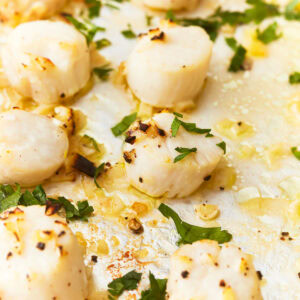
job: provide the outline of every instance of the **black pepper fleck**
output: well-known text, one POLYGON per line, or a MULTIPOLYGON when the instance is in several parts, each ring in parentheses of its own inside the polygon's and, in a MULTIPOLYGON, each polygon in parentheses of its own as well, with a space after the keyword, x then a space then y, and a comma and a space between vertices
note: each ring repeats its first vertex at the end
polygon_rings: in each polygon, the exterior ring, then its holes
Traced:
POLYGON ((205 177, 204 180, 205 181, 209 181, 211 179, 211 175, 209 175, 205 177))
POLYGON ((125 142, 130 144, 133 145, 134 144, 136 140, 136 136, 128 136, 127 138, 126 136, 125 142))
POLYGON ((91 256, 91 261, 95 263, 97 263, 98 259, 98 256, 94 255, 91 256))
POLYGON ((261 272, 262 271, 258 271, 256 272, 259 280, 262 280, 263 276, 261 272))
POLYGON ((189 272, 187 271, 183 271, 181 274, 181 275, 184 279, 188 277, 189 276, 189 272))
POLYGON ((221 287, 225 287, 226 285, 225 281, 223 280, 221 280, 219 284, 221 287))
POLYGON ((45 248, 45 243, 41 242, 38 242, 36 246, 39 250, 43 251, 45 248))
POLYGON ((161 136, 165 136, 166 135, 165 131, 159 128, 158 129, 158 134, 161 136))

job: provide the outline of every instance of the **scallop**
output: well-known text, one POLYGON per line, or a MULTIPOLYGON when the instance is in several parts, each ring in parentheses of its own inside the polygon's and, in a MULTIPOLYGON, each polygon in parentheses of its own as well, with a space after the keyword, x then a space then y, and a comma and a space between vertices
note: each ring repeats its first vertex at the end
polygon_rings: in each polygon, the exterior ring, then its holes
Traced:
POLYGON ((153 9, 164 10, 178 10, 187 9, 195 6, 199 1, 200 0, 143 0, 144 4, 149 7, 153 9))
POLYGON ((127 60, 126 67, 127 80, 130 88, 135 95, 143 102, 155 107, 170 108, 174 107, 179 108, 184 108, 191 105, 200 92, 206 76, 210 61, 212 49, 212 43, 207 34, 202 28, 193 26, 189 27, 184 27, 178 26, 171 22, 163 22, 160 28, 150 30, 147 34, 141 36, 139 41, 127 60))
POLYGON ((66 4, 67 0, 0 0, 0 18, 2 22, 12 24, 10 25, 15 25, 22 22, 27 22, 29 21, 42 19, 50 17, 61 10, 65 4, 66 4))
POLYGON ((221 249, 217 242, 208 240, 202 240, 189 245, 184 245, 171 256, 171 265, 167 288, 169 296, 169 300, 182 300, 199 299, 208 300, 212 299, 217 300, 262 300, 258 275, 254 267, 250 256, 242 252, 240 248, 230 244, 224 244, 221 249))
POLYGON ((52 120, 44 116, 40 116, 32 113, 20 110, 13 110, 0 114, 0 184, 11 184, 18 183, 24 186, 31 186, 40 183, 54 174, 63 163, 68 150, 68 137, 64 130, 55 125, 52 120))
POLYGON ((77 240, 64 219, 56 214, 50 216, 49 213, 45 214, 45 207, 41 206, 29 206, 27 207, 20 206, 9 209, 0 215, 0 241, 1 245, 0 254, 0 298, 3 300, 19 299, 26 300, 47 300, 54 299, 67 300, 71 299, 76 300, 81 300, 86 298, 87 294, 87 277, 83 259, 82 249, 80 247, 77 240))
POLYGON ((217 165, 223 155, 223 151, 217 145, 221 140, 216 137, 206 137, 206 135, 197 134, 188 132, 181 126, 178 131, 176 137, 172 137, 171 126, 175 116, 170 113, 161 113, 154 115, 153 119, 143 122, 137 122, 130 128, 124 147, 124 156, 127 176, 131 184, 139 190, 153 197, 165 196, 170 198, 187 196, 194 192, 201 184, 206 176, 210 175, 217 165), (195 150, 178 162, 173 161, 180 153, 175 150, 177 147, 193 149, 195 150))
POLYGON ((41 21, 34 21, 19 25, 10 33, 4 46, 1 52, 1 56, 4 73, 8 79, 12 87, 16 89, 22 96, 32 98, 39 103, 54 104, 72 96, 85 86, 90 77, 90 53, 85 38, 72 26, 63 22, 41 21))

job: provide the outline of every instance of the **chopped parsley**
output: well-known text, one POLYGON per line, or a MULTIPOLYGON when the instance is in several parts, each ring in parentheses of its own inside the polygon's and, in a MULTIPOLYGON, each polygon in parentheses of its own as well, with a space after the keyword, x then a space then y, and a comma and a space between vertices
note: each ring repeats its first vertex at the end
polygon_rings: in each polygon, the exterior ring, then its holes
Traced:
POLYGON ((89 141, 93 146, 96 151, 99 152, 100 152, 100 151, 97 141, 93 138, 88 135, 85 134, 83 137, 89 141))
POLYGON ((152 24, 152 22, 153 16, 151 16, 147 14, 145 16, 146 20, 146 24, 147 26, 151 26, 152 24))
POLYGON ((261 32, 258 28, 256 32, 257 34, 257 39, 261 41, 265 44, 268 44, 282 37, 283 34, 281 33, 278 34, 277 31, 278 25, 275 21, 274 23, 270 24, 266 29, 261 32))
POLYGON ((196 123, 187 123, 183 121, 178 119, 178 117, 182 119, 183 115, 178 113, 174 112, 175 117, 172 123, 171 128, 172 133, 172 137, 176 137, 177 134, 180 127, 181 125, 186 131, 199 134, 206 134, 210 133, 211 129, 202 129, 197 127, 196 123))
POLYGON ((295 157, 299 160, 300 160, 300 151, 298 147, 293 147, 292 146, 291 151, 295 157))
POLYGON ((300 21, 300 11, 296 9, 300 6, 300 0, 292 0, 287 6, 285 12, 285 18, 288 20, 295 20, 300 21))
POLYGON ((102 172, 104 171, 105 163, 100 164, 97 168, 96 168, 94 176, 94 182, 97 187, 97 188, 101 189, 101 186, 98 184, 97 179, 102 172))
POLYGON ((91 18, 91 19, 99 16, 101 7, 102 5, 101 1, 97 0, 85 0, 85 2, 88 6, 89 18, 91 18))
POLYGON ((243 65, 246 57, 246 50, 243 46, 238 44, 236 40, 233 38, 226 38, 225 40, 227 44, 235 53, 231 60, 231 62, 229 66, 228 71, 233 72, 237 72, 244 69, 243 65))
POLYGON ((137 113, 135 112, 131 114, 127 116, 126 116, 116 125, 112 128, 111 129, 111 130, 115 137, 122 135, 130 126, 136 119, 137 117, 137 113))
POLYGON ((198 26, 203 28, 207 33, 210 37, 211 40, 214 41, 218 35, 218 31, 221 25, 219 21, 215 20, 198 18, 177 18, 174 14, 172 10, 168 10, 166 14, 166 19, 170 20, 182 26, 198 26))
POLYGON ((221 143, 217 144, 216 145, 221 148, 224 152, 225 155, 226 153, 226 144, 223 140, 221 143))
POLYGON ((47 198, 46 194, 44 190, 40 184, 30 193, 27 189, 23 194, 19 185, 16 185, 16 190, 10 185, 0 185, 0 213, 7 209, 19 205, 29 206, 34 205, 45 205, 47 204, 58 205, 58 207, 63 208, 65 212, 67 220, 80 220, 87 221, 87 218, 91 215, 94 210, 93 207, 88 204, 88 201, 81 201, 77 202, 77 207, 74 205, 67 199, 63 197, 58 197, 57 199, 47 198))
POLYGON ((280 15, 279 9, 277 5, 267 3, 261 0, 247 0, 246 2, 250 7, 243 12, 239 11, 223 11, 220 7, 210 16, 205 19, 199 18, 178 18, 174 15, 173 11, 167 11, 166 18, 171 20, 183 26, 200 26, 207 32, 213 42, 218 35, 218 31, 223 25, 228 24, 232 26, 247 24, 253 22, 257 24, 263 21, 264 19, 280 15))
POLYGON ((174 149, 178 152, 181 153, 180 155, 176 156, 173 162, 176 163, 180 161, 186 157, 188 155, 192 153, 193 153, 197 152, 197 148, 188 148, 178 147, 174 149))
POLYGON ((75 28, 81 33, 85 36, 86 40, 88 45, 92 42, 95 36, 98 31, 105 31, 105 28, 97 26, 88 20, 84 20, 86 21, 84 23, 79 21, 73 17, 69 14, 64 14, 65 18, 74 25, 75 28))
POLYGON ((143 273, 139 273, 134 270, 129 272, 123 276, 114 280, 108 284, 108 291, 110 295, 110 299, 115 299, 115 298, 111 296, 120 296, 124 291, 129 290, 133 290, 137 288, 137 286, 141 279, 143 273))
POLYGON ((133 39, 137 37, 137 36, 133 31, 131 25, 132 24, 128 24, 128 29, 121 31, 122 35, 126 38, 129 39, 133 39))
POLYGON ((289 80, 290 84, 299 84, 300 82, 300 72, 295 72, 293 73, 289 76, 289 80))
POLYGON ((166 295, 167 279, 156 279, 154 275, 150 272, 149 275, 150 287, 148 290, 142 291, 140 300, 154 300, 152 299, 159 300, 164 300, 166 299, 166 295))
POLYGON ((220 244, 230 241, 232 239, 232 235, 226 230, 221 230, 221 227, 213 227, 209 228, 201 227, 189 224, 181 220, 178 214, 172 209, 165 204, 161 204, 158 209, 167 219, 171 217, 175 224, 177 231, 180 236, 180 238, 177 243, 178 245, 185 244, 192 244, 193 242, 205 239, 215 240, 220 244))
POLYGON ((101 67, 97 67, 93 69, 93 71, 98 78, 104 81, 106 81, 109 77, 111 71, 113 71, 113 69, 109 67, 109 64, 108 64, 106 65, 105 65, 101 67))
POLYGON ((98 50, 102 49, 111 45, 111 43, 108 39, 104 38, 96 41, 95 40, 96 48, 98 50))

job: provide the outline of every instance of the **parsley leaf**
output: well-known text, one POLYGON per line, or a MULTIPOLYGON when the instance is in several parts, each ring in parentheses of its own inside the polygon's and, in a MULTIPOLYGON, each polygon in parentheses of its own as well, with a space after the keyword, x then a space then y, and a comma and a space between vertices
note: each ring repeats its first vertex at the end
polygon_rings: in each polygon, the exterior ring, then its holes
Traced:
POLYGON ((107 64, 102 67, 97 67, 93 69, 93 71, 99 79, 104 80, 102 81, 106 81, 109 77, 110 72, 114 70, 108 66, 110 65, 107 64))
POLYGON ((232 239, 232 235, 226 230, 221 230, 221 227, 213 227, 209 228, 201 227, 189 224, 181 220, 178 214, 173 210, 165 204, 161 204, 158 209, 163 215, 167 218, 171 217, 175 224, 178 233, 181 237, 177 243, 178 245, 185 244, 191 244, 196 241, 206 239, 214 240, 221 244, 229 241, 232 239))
POLYGON ((183 154, 181 154, 176 157, 175 158, 173 162, 175 163, 180 161, 186 157, 188 155, 194 152, 194 153, 197 152, 197 148, 188 148, 178 147, 174 149, 178 152, 181 153, 183 154))
POLYGON ((277 5, 267 3, 262 0, 247 0, 246 3, 252 6, 252 7, 248 9, 244 12, 245 16, 244 19, 244 23, 248 23, 253 22, 257 23, 257 24, 261 22, 265 19, 270 17, 274 17, 280 15, 279 9, 277 5))
POLYGON ((137 117, 137 113, 135 112, 131 114, 127 116, 126 116, 116 125, 112 128, 111 129, 111 130, 115 137, 122 135, 130 126, 136 119, 137 117))
POLYGON ((79 21, 70 15, 65 13, 66 14, 63 14, 68 21, 72 23, 77 30, 85 36, 86 40, 88 45, 92 42, 94 37, 98 31, 105 31, 105 28, 97 26, 90 22, 91 21, 86 20, 85 23, 79 21))
POLYGON ((102 172, 104 171, 105 163, 103 163, 99 165, 96 169, 94 177, 94 182, 97 187, 97 188, 101 189, 100 185, 98 184, 97 179, 102 172))
POLYGON ((137 36, 132 30, 131 24, 128 24, 128 29, 126 30, 121 31, 122 34, 125 38, 132 39, 136 38, 137 36))
POLYGON ((226 153, 226 144, 223 140, 221 143, 217 144, 216 145, 221 148, 224 152, 225 155, 226 153))
POLYGON ((92 213, 94 211, 93 207, 88 204, 88 201, 81 201, 77 202, 77 209, 70 201, 63 197, 59 197, 56 199, 47 198, 46 194, 44 190, 40 184, 30 193, 27 189, 23 194, 19 185, 16 185, 16 190, 10 185, 0 185, 0 213, 7 209, 18 205, 22 205, 27 206, 36 205, 57 204, 65 210, 67 220, 81 220, 86 221, 87 219, 92 213))
POLYGON ((289 76, 289 80, 290 84, 299 84, 300 82, 300 72, 295 72, 293 73, 289 76))
POLYGON ((221 26, 221 24, 219 21, 210 19, 194 18, 176 18, 172 10, 168 10, 166 14, 166 19, 171 20, 179 25, 187 27, 188 26, 198 26, 203 28, 207 33, 210 37, 211 40, 214 41, 218 35, 218 31, 221 26))
POLYGON ((242 45, 238 45, 237 41, 233 38, 226 38, 225 40, 227 44, 231 49, 235 51, 235 53, 231 60, 230 67, 229 65, 228 71, 233 72, 237 72, 244 69, 243 65, 246 57, 246 50, 242 45))
POLYGON ((85 134, 83 137, 87 139, 93 146, 96 151, 99 152, 100 152, 100 151, 97 141, 93 138, 88 135, 85 134))
POLYGON ((296 7, 297 9, 299 4, 300 6, 300 0, 292 0, 287 6, 285 12, 285 18, 288 20, 296 20, 300 21, 300 13, 299 9, 297 12, 296 7))
POLYGON ((172 137, 176 137, 177 134, 180 127, 181 125, 186 131, 190 132, 200 134, 210 133, 211 129, 202 129, 197 127, 196 123, 187 123, 183 121, 178 119, 178 117, 182 118, 183 116, 184 115, 174 112, 176 113, 172 113, 176 116, 175 117, 171 125, 172 137))
POLYGON ((154 300, 152 299, 159 300, 165 300, 166 298, 166 293, 167 279, 156 279, 152 273, 150 271, 149 276, 150 283, 150 287, 148 290, 144 291, 142 291, 140 300, 154 300))
POLYGON ((89 12, 89 18, 91 18, 98 17, 100 13, 100 10, 102 5, 101 1, 97 0, 85 0, 85 3, 88 4, 89 10, 88 8, 89 12))
POLYGON ((146 14, 145 16, 146 20, 146 24, 147 26, 151 26, 152 24, 152 22, 153 16, 148 15, 146 14))
POLYGON ((277 40, 282 37, 283 34, 281 33, 278 34, 276 33, 278 25, 275 21, 274 23, 270 24, 264 31, 260 32, 260 31, 258 28, 256 32, 257 34, 257 39, 261 41, 265 44, 268 44, 272 42, 273 41, 277 40))
POLYGON ((291 151, 295 157, 299 160, 300 160, 300 151, 298 147, 293 147, 292 146, 291 151))
POLYGON ((95 42, 97 51, 98 50, 102 49, 111 45, 111 43, 108 39, 104 38, 101 39, 96 41, 95 42))
POLYGON ((108 291, 111 295, 115 296, 119 296, 126 290, 133 290, 137 288, 137 286, 141 279, 143 273, 139 273, 134 270, 129 272, 122 277, 118 278, 114 280, 108 284, 108 291))
POLYGON ((22 196, 20 185, 17 185, 17 189, 15 190, 9 185, 1 185, 0 188, 0 212, 2 212, 11 207, 17 206, 22 196))

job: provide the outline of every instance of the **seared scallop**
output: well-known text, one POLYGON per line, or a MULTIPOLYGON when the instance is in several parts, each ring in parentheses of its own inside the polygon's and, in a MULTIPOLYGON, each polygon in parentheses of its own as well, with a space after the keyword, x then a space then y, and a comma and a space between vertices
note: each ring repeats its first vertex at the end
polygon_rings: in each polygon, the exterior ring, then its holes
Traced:
POLYGON ((2 22, 12 24, 10 25, 15 25, 22 22, 26 22, 50 17, 60 10, 66 4, 67 0, 0 0, 0 18, 2 22))
POLYGON ((20 206, 9 209, 0 215, 0 298, 3 300, 48 300, 52 299, 69 300, 83 300, 87 295, 87 278, 81 249, 74 235, 63 218, 55 214, 51 216, 45 214, 45 206, 30 206, 28 207, 20 206))
POLYGON ((170 10, 170 9, 174 10, 178 10, 190 8, 195 6, 199 1, 200 0, 143 0, 144 4, 149 7, 153 9, 164 10, 170 10))
POLYGON ((156 107, 164 107, 168 108, 175 107, 183 108, 190 105, 201 90, 209 66, 212 49, 212 44, 206 32, 201 27, 184 27, 178 26, 170 22, 165 22, 160 28, 151 30, 146 34, 141 36, 136 46, 129 57, 126 64, 127 81, 133 93, 143 102, 156 107))
POLYGON ((260 290, 259 279, 250 256, 242 252, 240 248, 229 244, 224 244, 221 249, 217 242, 208 240, 203 240, 182 247, 173 254, 171 258, 171 265, 167 288, 170 300, 188 300, 192 299, 215 300, 261 300, 262 298, 260 290))
POLYGON ((68 138, 66 133, 60 128, 49 118, 20 110, 13 110, 8 112, 2 113, 0 115, 0 184, 11 184, 18 183, 21 185, 30 186, 40 183, 55 173, 63 163, 68 150, 68 138))
POLYGON ((63 22, 41 21, 35 21, 20 25, 11 32, 1 52, 2 61, 4 72, 12 86, 21 94, 26 97, 32 98, 39 103, 58 103, 62 100, 73 95, 85 86, 90 76, 90 56, 88 47, 84 36, 77 31, 74 27, 63 22))
POLYGON ((216 137, 206 137, 206 134, 197 134, 186 131, 181 125, 178 131, 176 137, 172 137, 171 126, 175 116, 169 113, 161 113, 156 115, 150 120, 142 123, 140 122, 134 124, 129 130, 124 149, 124 156, 126 167, 127 176, 131 184, 138 189, 147 194, 154 197, 164 196, 169 197, 184 197, 194 192, 201 184, 206 176, 210 175, 222 157, 223 151, 217 145, 221 141, 216 137), (182 148, 194 149, 191 153, 178 162, 173 162, 180 153, 176 151, 177 147, 182 148))

